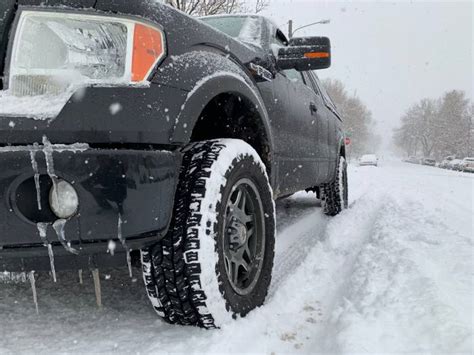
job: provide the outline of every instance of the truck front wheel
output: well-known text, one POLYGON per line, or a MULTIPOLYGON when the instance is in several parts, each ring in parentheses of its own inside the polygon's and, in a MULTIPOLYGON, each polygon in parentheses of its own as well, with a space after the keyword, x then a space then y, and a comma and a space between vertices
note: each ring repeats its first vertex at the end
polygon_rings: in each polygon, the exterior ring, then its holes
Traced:
POLYGON ((157 244, 142 251, 143 274, 148 295, 157 313, 169 323, 215 328, 238 316, 244 316, 253 309, 263 304, 270 284, 274 257, 275 229, 275 210, 272 192, 264 164, 253 148, 241 140, 223 139, 194 143, 185 150, 178 188, 176 193, 174 217, 167 236, 157 244))

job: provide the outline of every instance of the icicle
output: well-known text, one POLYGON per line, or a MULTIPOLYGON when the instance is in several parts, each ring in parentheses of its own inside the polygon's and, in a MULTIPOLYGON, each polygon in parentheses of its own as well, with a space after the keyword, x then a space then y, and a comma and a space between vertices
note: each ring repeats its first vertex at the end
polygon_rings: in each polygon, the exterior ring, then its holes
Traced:
POLYGON ((78 272, 79 280, 79 282, 82 286, 83 282, 83 271, 81 268, 78 272))
POLYGON ((48 249, 48 253, 50 261, 51 274, 52 274, 54 282, 57 282, 56 272, 55 269, 54 254, 51 243, 47 240, 47 230, 48 224, 46 223, 37 223, 37 228, 41 239, 43 243, 48 249))
POLYGON ((48 244, 48 256, 49 254, 51 272, 53 277, 53 280, 56 284, 57 280, 57 279, 55 267, 54 254, 51 244, 48 244))
POLYGON ((98 269, 94 269, 93 271, 92 269, 92 273, 94 284, 96 299, 97 306, 100 308, 102 308, 102 300, 101 291, 100 276, 99 271, 98 269))
POLYGON ((35 306, 37 315, 38 313, 39 315, 39 309, 37 295, 35 279, 34 271, 31 271, 28 276, 29 276, 29 279, 33 295, 33 299, 35 306))
POLYGON ((55 174, 53 154, 54 150, 54 146, 51 143, 46 136, 43 136, 42 143, 43 141, 43 152, 45 156, 47 171, 48 175, 50 178, 53 184, 55 193, 53 197, 56 201, 56 205, 59 205, 59 200, 58 191, 59 191, 57 187, 58 179, 56 174, 55 174))
POLYGON ((129 249, 127 252, 126 259, 127 257, 127 264, 129 272, 130 279, 131 278, 133 278, 133 274, 131 260, 131 254, 129 249))
POLYGON ((60 219, 53 223, 53 228, 55 231, 57 235, 59 240, 65 249, 69 252, 73 254, 78 255, 79 253, 77 250, 72 247, 71 248, 70 242, 67 241, 65 235, 65 226, 68 220, 60 219))
POLYGON ((43 151, 45 155, 46 162, 48 175, 56 177, 54 169, 54 165, 53 154, 54 150, 53 146, 50 142, 46 136, 43 136, 42 143, 43 141, 43 151))
POLYGON ((127 245, 122 233, 122 220, 121 215, 119 212, 118 221, 118 238, 122 245, 126 251, 127 265, 128 265, 129 275, 131 279, 133 276, 131 261, 131 255, 130 250, 127 245))
MULTIPOLYGON (((36 150, 31 150, 30 153, 31 163, 34 174, 34 179, 36 191, 36 195, 38 210, 40 211, 42 210, 41 201, 40 180, 40 178, 38 166, 36 159, 36 150)), ((34 146, 37 147, 37 145, 34 146)))
POLYGON ((37 227, 41 240, 45 246, 50 243, 47 240, 47 230, 48 224, 46 223, 37 223, 37 227))

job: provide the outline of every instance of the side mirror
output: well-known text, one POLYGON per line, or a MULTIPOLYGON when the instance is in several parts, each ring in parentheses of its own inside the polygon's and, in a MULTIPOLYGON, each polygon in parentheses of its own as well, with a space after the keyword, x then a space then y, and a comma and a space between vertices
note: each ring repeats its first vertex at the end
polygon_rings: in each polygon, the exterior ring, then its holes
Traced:
POLYGON ((284 47, 279 49, 277 61, 278 67, 283 70, 290 69, 295 69, 299 71, 314 70, 329 68, 331 64, 331 51, 329 38, 325 37, 308 37, 304 38, 294 38, 290 40, 288 47, 284 47))

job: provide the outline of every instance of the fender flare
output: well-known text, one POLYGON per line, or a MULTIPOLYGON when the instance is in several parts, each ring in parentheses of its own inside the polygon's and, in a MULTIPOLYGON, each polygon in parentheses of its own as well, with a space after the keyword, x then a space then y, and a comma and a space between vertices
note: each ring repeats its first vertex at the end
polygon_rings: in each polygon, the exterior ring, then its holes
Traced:
POLYGON ((268 140, 269 149, 272 153, 274 145, 270 124, 269 116, 262 98, 257 88, 246 76, 243 72, 241 74, 231 71, 216 71, 215 73, 204 77, 197 81, 194 87, 188 94, 176 119, 172 136, 172 143, 190 143, 192 132, 202 112, 211 101, 220 94, 233 93, 250 101, 254 106, 261 118, 265 134, 268 140))

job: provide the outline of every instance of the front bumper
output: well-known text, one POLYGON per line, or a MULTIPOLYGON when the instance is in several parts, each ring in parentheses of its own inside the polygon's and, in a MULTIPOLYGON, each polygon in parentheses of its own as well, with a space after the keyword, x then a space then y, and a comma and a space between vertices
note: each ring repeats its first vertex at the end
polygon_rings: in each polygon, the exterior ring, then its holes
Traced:
POLYGON ((181 157, 180 151, 89 149, 76 151, 73 146, 54 146, 48 151, 44 146, 26 147, 0 148, 0 243, 0 269, 11 271, 30 270, 41 270, 43 265, 49 265, 47 250, 41 240, 37 222, 48 223, 47 240, 58 252, 59 261, 64 256, 64 268, 77 268, 91 262, 91 255, 103 255, 105 261, 109 240, 116 241, 118 251, 121 247, 120 238, 125 241, 128 248, 134 250, 155 242, 166 233, 171 219, 181 157), (57 235, 51 224, 57 219, 51 211, 48 198, 52 183, 51 174, 72 183, 79 197, 79 212, 67 221, 64 231, 65 239, 80 252, 78 256, 63 252, 57 235), (34 179, 35 172, 40 176, 39 193, 34 179), (40 199, 41 211, 38 202, 37 195, 40 199))

